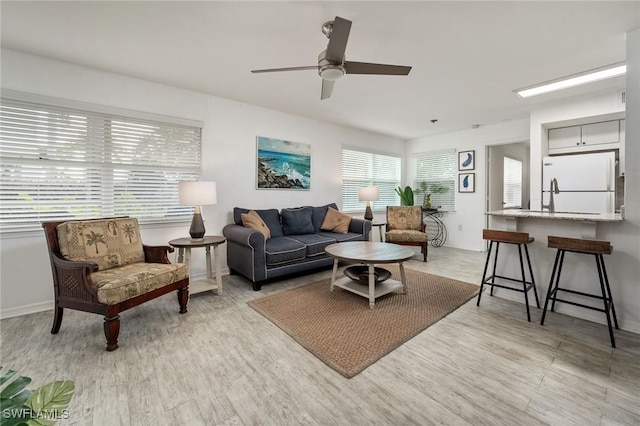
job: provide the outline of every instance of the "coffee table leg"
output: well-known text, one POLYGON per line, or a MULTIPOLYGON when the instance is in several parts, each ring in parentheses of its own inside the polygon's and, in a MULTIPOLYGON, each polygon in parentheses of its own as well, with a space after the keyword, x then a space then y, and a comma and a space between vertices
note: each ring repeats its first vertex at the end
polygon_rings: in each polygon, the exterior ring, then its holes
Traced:
POLYGON ((333 292, 335 283, 338 265, 338 260, 336 259, 335 258, 334 262, 332 274, 330 289, 331 292, 333 292))
POLYGON ((399 267, 401 275, 401 281, 403 285, 402 290, 402 294, 406 294, 406 276, 404 266, 402 262, 400 264, 399 262, 399 267))
POLYGON ((369 303, 370 309, 373 309, 375 305, 375 271, 374 264, 370 263, 368 266, 368 270, 369 292, 369 303))

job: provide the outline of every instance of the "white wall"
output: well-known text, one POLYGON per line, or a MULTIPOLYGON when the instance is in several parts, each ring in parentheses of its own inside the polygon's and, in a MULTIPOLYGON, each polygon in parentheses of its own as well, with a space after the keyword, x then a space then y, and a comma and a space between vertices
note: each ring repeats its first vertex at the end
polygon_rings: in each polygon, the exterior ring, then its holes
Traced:
POLYGON ((528 140, 529 134, 529 120, 523 119, 472 129, 445 134, 420 138, 408 141, 406 148, 406 158, 407 182, 414 182, 416 173, 414 161, 412 156, 417 153, 447 149, 454 149, 458 152, 462 151, 475 150, 475 170, 471 171, 475 174, 475 193, 455 193, 455 212, 446 212, 443 219, 449 235, 446 246, 477 251, 484 251, 484 243, 482 239, 482 230, 485 226, 486 219, 484 214, 486 210, 486 161, 485 146, 490 145, 498 145, 522 142, 528 140))
MULTIPOLYGON (((208 235, 221 235, 223 226, 231 222, 232 209, 236 206, 255 208, 278 208, 303 205, 317 205, 341 201, 341 144, 404 155, 404 142, 398 139, 320 122, 199 93, 59 62, 10 50, 2 49, 1 84, 2 88, 65 99, 203 121, 203 179, 216 181, 218 185, 218 205, 203 207, 203 214, 208 235), (259 135, 312 144, 311 187, 309 191, 255 190, 256 138, 259 135)), ((0 317, 6 317, 53 308, 53 293, 50 267, 42 231, 25 234, 0 236, 0 317)), ((170 239, 186 236, 190 223, 162 226, 147 226, 142 229, 143 242, 150 244, 166 244, 170 239)), ((204 250, 194 250, 193 274, 197 276, 204 273, 204 250)), ((226 267, 226 250, 222 247, 222 264, 226 267)))

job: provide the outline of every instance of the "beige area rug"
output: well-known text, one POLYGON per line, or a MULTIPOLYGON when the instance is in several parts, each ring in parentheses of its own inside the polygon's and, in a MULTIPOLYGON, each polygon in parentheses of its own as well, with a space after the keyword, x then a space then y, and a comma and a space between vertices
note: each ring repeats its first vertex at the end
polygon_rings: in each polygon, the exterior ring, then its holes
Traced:
MULTIPOLYGON (((479 286, 438 276, 405 269, 407 276, 407 294, 391 293, 376 299, 375 309, 369 309, 368 299, 337 287, 330 293, 330 279, 326 279, 249 302, 250 306, 270 320, 325 363, 346 377, 351 378, 425 329, 453 311, 477 294, 479 286)), ((391 271, 394 279, 399 280, 399 267, 388 265, 384 268, 391 271)))

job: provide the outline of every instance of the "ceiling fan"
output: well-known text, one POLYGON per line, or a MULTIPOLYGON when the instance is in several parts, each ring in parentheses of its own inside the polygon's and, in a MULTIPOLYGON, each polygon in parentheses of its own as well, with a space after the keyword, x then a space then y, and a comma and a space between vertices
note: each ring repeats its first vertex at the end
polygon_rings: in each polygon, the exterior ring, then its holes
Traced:
POLYGON ((394 75, 408 75, 412 67, 405 66, 349 61, 345 61, 345 52, 352 22, 337 16, 334 21, 325 22, 322 27, 322 31, 329 39, 327 49, 321 52, 318 57, 318 65, 267 69, 252 70, 251 73, 258 73, 305 70, 317 70, 322 79, 321 100, 330 98, 336 80, 340 78, 345 74, 394 75))

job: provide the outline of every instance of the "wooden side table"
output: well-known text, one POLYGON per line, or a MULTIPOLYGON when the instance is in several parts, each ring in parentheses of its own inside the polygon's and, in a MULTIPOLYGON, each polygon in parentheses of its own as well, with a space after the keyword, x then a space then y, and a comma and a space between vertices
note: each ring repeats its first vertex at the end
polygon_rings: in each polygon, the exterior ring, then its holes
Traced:
POLYGON ((215 289, 219 295, 222 294, 223 288, 220 261, 218 250, 218 246, 226 242, 226 238, 219 236, 206 236, 201 240, 193 240, 190 238, 180 238, 169 241, 169 245, 178 249, 178 263, 186 263, 190 269, 191 255, 191 248, 200 248, 204 247, 206 250, 206 264, 207 278, 202 280, 191 281, 189 287, 189 293, 194 294, 215 289), (211 247, 213 247, 213 252, 215 264, 215 281, 212 273, 211 254, 211 247))
POLYGON ((386 222, 380 222, 382 223, 376 222, 372 222, 372 227, 377 227, 378 229, 379 236, 380 242, 383 242, 383 228, 386 224, 386 222))

